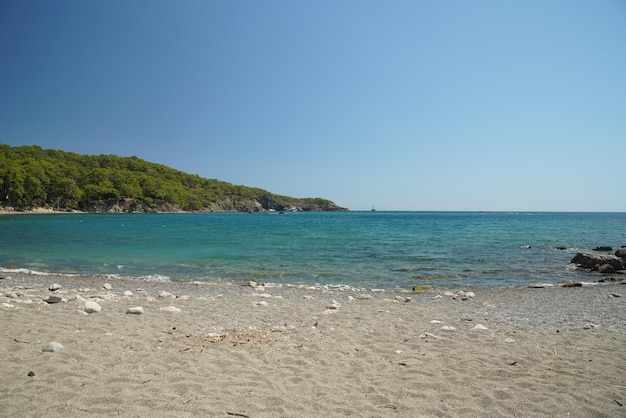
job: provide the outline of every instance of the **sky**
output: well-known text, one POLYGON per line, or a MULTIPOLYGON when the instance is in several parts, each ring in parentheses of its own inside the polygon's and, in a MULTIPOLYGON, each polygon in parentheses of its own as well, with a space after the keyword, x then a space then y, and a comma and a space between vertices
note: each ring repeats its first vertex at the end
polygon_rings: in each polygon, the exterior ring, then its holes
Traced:
POLYGON ((526 211, 626 211, 626 189, 623 184, 626 143, 626 0, 471 0, 315 0, 106 0, 0 0, 0 142, 11 146, 32 145, 84 154, 134 156, 190 173, 295 197, 324 197, 352 210, 411 210, 526 211))

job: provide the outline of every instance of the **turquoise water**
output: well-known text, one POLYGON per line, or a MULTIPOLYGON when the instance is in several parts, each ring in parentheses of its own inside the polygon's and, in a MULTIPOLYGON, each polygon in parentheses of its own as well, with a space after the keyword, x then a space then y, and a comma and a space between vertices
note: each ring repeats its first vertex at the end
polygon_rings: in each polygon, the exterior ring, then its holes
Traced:
POLYGON ((535 282, 550 283, 566 279, 591 280, 591 276, 567 270, 569 260, 579 251, 602 245, 617 247, 626 244, 626 213, 514 213, 390 212, 304 213, 280 214, 205 213, 189 214, 120 214, 8 215, 0 216, 0 265, 54 273, 110 274, 146 280, 255 281, 281 284, 312 283, 372 288, 410 288, 418 283, 437 287, 458 286, 524 286, 535 282))

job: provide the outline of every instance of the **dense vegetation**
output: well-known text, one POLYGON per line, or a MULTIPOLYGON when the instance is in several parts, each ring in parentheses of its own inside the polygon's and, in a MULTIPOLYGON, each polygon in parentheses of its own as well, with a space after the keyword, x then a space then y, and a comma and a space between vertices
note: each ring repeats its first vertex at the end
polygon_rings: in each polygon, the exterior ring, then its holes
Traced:
POLYGON ((59 210, 74 210, 104 212, 205 211, 321 210, 344 210, 328 200, 317 198, 298 198, 276 195, 262 189, 235 185, 182 172, 163 165, 148 162, 135 157, 122 157, 111 155, 90 156, 55 150, 45 150, 38 146, 24 146, 16 147, 0 144, 0 206, 20 210, 43 207, 59 210))

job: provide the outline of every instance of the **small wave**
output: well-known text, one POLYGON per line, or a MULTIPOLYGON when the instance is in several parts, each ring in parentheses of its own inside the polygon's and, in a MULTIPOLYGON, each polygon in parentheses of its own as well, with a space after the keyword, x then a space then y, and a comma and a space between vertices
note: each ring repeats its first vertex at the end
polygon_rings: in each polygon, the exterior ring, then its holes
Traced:
POLYGON ((342 284, 331 284, 309 283, 288 283, 284 284, 278 283, 263 283, 263 286, 268 287, 274 287, 278 288, 282 287, 299 288, 304 288, 313 290, 336 291, 342 291, 363 292, 368 290, 362 287, 356 287, 348 285, 342 284))
POLYGON ((79 274, 63 273, 53 273, 40 271, 24 268, 0 268, 0 272, 5 273, 21 273, 34 275, 47 276, 51 275, 67 277, 74 277, 79 276, 79 274))
POLYGON ((0 268, 0 272, 15 273, 30 273, 31 271, 32 270, 21 268, 0 268))
POLYGON ((154 275, 139 276, 135 278, 138 280, 149 282, 167 282, 171 281, 169 276, 160 275, 156 274, 154 275))
POLYGON ((342 284, 330 284, 310 283, 308 284, 289 284, 286 286, 293 287, 304 287, 308 289, 330 291, 339 291, 344 292, 342 291, 360 292, 368 290, 362 287, 356 287, 348 285, 342 284))
POLYGON ((366 289, 364 289, 355 287, 343 284, 328 284, 321 287, 325 290, 348 291, 362 291, 366 289))
POLYGON ((118 274, 104 274, 102 275, 98 275, 105 278, 115 279, 119 279, 121 276, 118 274))

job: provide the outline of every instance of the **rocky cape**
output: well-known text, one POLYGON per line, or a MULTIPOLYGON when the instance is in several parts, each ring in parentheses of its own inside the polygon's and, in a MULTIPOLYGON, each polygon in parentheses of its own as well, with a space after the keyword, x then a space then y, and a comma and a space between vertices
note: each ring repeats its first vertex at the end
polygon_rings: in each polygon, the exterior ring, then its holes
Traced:
POLYGON ((340 207, 329 201, 310 199, 314 202, 298 202, 286 205, 266 200, 262 203, 255 199, 246 199, 234 200, 229 198, 216 202, 205 208, 191 211, 181 209, 177 204, 165 203, 150 205, 138 202, 131 198, 118 199, 114 199, 91 202, 87 207, 78 210, 63 208, 55 208, 51 206, 34 206, 22 208, 4 207, 0 206, 0 213, 172 213, 195 212, 244 212, 253 213, 276 212, 292 212, 349 211, 347 208, 340 207))
POLYGON ((163 165, 146 161, 136 157, 122 157, 114 155, 83 155, 57 150, 45 150, 38 146, 27 146, 11 147, 0 143, 0 212, 34 212, 38 211, 115 213, 190 212, 245 212, 282 211, 347 211, 328 200, 317 197, 300 198, 278 195, 260 188, 233 184, 215 179, 204 178, 163 165))

